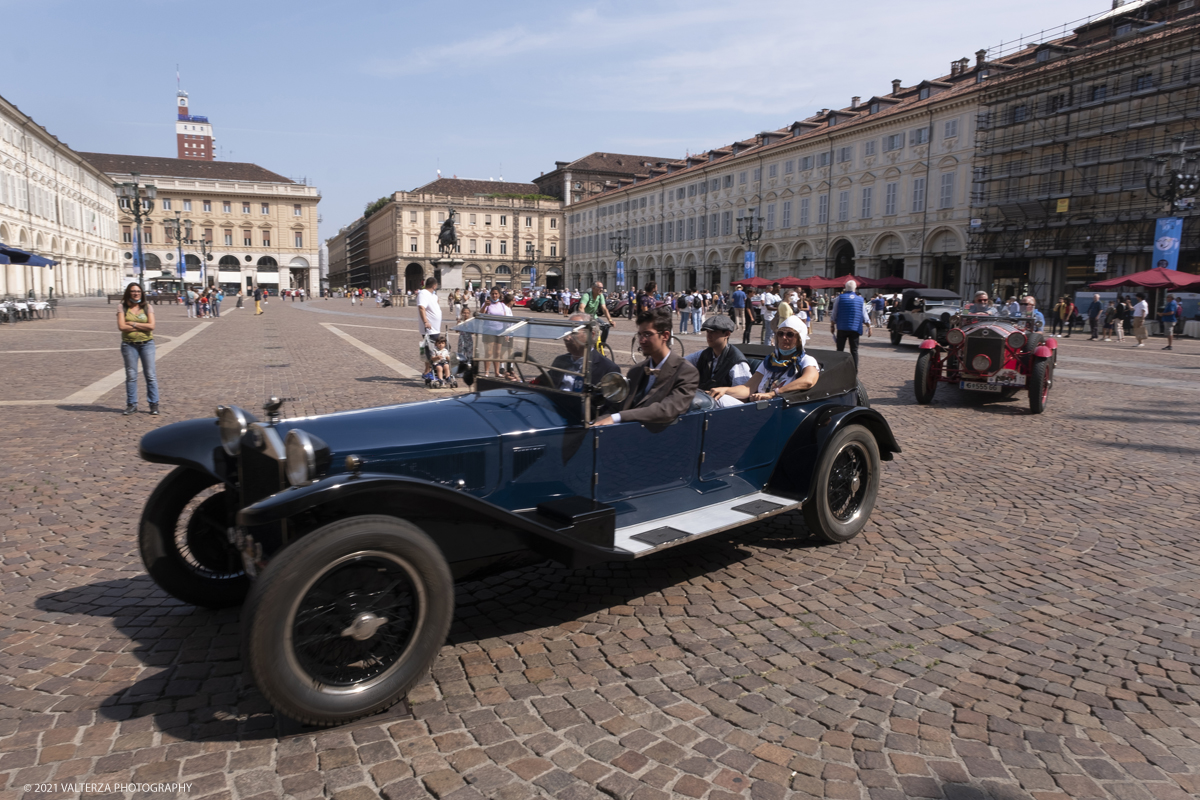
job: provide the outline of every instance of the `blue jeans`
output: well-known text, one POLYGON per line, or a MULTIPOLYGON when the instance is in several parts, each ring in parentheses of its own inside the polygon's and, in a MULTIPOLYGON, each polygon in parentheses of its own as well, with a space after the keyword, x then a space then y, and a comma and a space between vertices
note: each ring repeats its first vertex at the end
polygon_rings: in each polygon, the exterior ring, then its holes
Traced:
POLYGON ((679 333, 687 333, 688 326, 691 315, 690 309, 682 310, 680 314, 680 324, 679 333))
POLYGON ((126 378, 126 397, 128 405, 136 404, 138 400, 138 391, 137 376, 138 362, 140 357, 147 385, 147 395, 149 404, 158 404, 159 400, 155 364, 155 344, 152 340, 144 343, 132 343, 122 342, 121 349, 125 366, 126 378))
POLYGON ((692 322, 693 332, 697 333, 700 332, 702 321, 701 316, 702 318, 703 309, 697 308, 693 310, 693 318, 692 322))

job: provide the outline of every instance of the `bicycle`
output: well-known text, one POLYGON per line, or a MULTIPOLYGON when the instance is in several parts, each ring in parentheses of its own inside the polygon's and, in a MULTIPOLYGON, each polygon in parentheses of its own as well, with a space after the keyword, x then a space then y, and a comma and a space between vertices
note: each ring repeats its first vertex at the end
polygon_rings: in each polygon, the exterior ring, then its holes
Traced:
MULTIPOLYGON (((671 351, 683 358, 686 354, 686 350, 683 341, 677 336, 672 334, 670 347, 671 351)), ((638 338, 636 332, 631 339, 630 362, 637 364, 641 358, 641 354, 638 348, 638 338)))

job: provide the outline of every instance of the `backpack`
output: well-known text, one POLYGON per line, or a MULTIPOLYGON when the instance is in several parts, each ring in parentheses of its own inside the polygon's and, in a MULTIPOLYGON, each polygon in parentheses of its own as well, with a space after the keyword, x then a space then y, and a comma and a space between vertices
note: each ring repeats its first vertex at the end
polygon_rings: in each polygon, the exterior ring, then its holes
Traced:
POLYGON ((677 309, 681 312, 685 311, 689 309, 689 297, 685 295, 679 297, 677 301, 677 309))

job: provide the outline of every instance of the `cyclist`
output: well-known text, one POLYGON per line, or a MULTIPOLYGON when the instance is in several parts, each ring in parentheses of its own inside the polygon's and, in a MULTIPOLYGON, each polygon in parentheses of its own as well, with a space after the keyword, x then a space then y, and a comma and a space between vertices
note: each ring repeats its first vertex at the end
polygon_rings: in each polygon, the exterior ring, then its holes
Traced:
POLYGON ((600 342, 602 352, 607 352, 607 340, 610 329, 614 324, 605 299, 604 285, 597 281, 591 288, 589 292, 582 295, 579 302, 578 311, 594 317, 603 316, 607 321, 606 325, 602 323, 600 342))

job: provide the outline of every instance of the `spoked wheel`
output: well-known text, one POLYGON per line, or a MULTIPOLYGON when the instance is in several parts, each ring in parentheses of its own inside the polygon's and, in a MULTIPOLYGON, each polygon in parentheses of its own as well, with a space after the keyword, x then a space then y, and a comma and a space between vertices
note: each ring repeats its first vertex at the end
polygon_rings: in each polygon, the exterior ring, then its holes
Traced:
POLYGON ((833 436, 824 449, 817 467, 818 471, 813 495, 803 508, 810 531, 830 542, 837 543, 848 541, 860 532, 870 517, 879 489, 881 465, 878 447, 873 435, 861 425, 850 425, 833 436))
POLYGON ((396 703, 429 668, 446 638, 453 615, 454 589, 449 569, 437 545, 416 526, 393 517, 363 516, 332 523, 305 536, 275 557, 252 588, 243 625, 243 651, 256 686, 279 711, 295 720, 316 725, 335 725, 385 710, 396 703))
POLYGON ((147 500, 139 525, 139 550, 147 571, 159 586, 173 596, 190 604, 212 608, 223 608, 239 605, 245 597, 250 583, 243 571, 240 556, 228 540, 228 528, 233 525, 233 505, 215 477, 191 468, 180 466, 167 475, 147 500))
MULTIPOLYGON (((682 357, 686 355, 686 350, 682 339, 673 333, 671 338, 670 349, 673 353, 682 357)), ((636 334, 631 338, 630 359, 636 365, 646 358, 639 352, 637 335, 636 334)))
POLYGON ((1027 383, 1029 398, 1030 413, 1039 414, 1044 411, 1052 383, 1053 368, 1048 358, 1035 359, 1027 383))
POLYGON ((914 389, 917 404, 927 404, 931 403, 942 374, 942 366, 940 361, 935 360, 933 350, 924 350, 919 355, 916 364, 914 378, 914 389))

